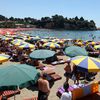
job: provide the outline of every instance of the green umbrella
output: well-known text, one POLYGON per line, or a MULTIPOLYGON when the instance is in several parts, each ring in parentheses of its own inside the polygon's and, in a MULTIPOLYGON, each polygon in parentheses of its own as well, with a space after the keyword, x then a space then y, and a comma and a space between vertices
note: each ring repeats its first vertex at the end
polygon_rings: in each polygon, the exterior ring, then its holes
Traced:
POLYGON ((87 56, 88 55, 87 51, 83 48, 76 46, 71 46, 66 48, 65 49, 65 53, 66 55, 71 57, 80 56, 87 56))
POLYGON ((37 60, 41 59, 39 60, 45 59, 51 57, 53 57, 55 54, 55 52, 50 50, 40 49, 42 50, 36 50, 32 52, 29 56, 31 57, 29 58, 35 59, 39 59, 37 60))
POLYGON ((10 65, 6 67, 0 68, 0 90, 15 89, 17 89, 19 86, 19 88, 23 88, 29 85, 29 84, 31 81, 33 85, 34 84, 36 83, 38 79, 40 74, 39 73, 34 67, 24 64, 13 64, 15 65, 10 65))

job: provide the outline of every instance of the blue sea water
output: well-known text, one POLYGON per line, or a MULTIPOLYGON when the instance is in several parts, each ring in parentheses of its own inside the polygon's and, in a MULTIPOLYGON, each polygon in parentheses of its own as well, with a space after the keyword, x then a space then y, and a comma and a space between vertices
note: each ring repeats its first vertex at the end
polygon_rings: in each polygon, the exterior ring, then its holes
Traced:
POLYGON ((76 39, 89 40, 99 41, 100 39, 100 30, 94 31, 74 31, 60 30, 55 30, 41 29, 35 29, 31 31, 27 31, 24 33, 30 34, 32 36, 49 37, 54 37, 61 38, 70 39, 68 38, 72 39, 76 39))

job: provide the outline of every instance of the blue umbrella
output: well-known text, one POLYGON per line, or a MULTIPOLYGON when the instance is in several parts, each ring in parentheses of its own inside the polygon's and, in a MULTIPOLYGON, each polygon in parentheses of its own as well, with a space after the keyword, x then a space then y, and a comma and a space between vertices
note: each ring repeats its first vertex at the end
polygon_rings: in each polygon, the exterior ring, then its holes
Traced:
POLYGON ((78 70, 86 72, 86 71, 91 72, 96 72, 100 71, 100 60, 92 57, 84 56, 79 56, 71 58, 71 60, 74 64, 78 66, 78 70))

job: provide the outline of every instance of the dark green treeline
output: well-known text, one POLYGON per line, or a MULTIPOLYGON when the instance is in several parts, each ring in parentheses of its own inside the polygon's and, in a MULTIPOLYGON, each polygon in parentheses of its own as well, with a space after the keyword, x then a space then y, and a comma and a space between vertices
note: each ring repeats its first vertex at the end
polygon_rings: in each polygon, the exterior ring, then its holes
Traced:
POLYGON ((2 15, 0 15, 0 28, 15 28, 19 26, 20 27, 34 27, 39 28, 54 29, 58 29, 73 30, 96 30, 96 26, 94 21, 92 20, 89 21, 84 19, 83 17, 79 18, 77 16, 74 18, 69 18, 65 17, 65 19, 63 16, 59 15, 55 15, 51 17, 43 17, 39 20, 32 18, 28 17, 24 18, 16 18, 12 17, 8 18, 2 15))

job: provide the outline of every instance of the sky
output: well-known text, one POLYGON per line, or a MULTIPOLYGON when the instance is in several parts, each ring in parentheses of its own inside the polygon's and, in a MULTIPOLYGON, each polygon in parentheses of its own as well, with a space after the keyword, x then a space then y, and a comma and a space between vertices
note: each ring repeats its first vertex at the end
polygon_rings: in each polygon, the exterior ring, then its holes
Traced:
POLYGON ((82 17, 85 19, 91 21, 89 20, 94 20, 96 24, 97 27, 100 27, 100 0, 0 0, 0 14, 5 16, 9 18, 9 17, 14 16, 12 17, 19 18, 30 17, 34 18, 39 19, 42 17, 48 16, 51 17, 51 16, 56 14, 61 15, 65 16, 63 17, 72 18, 78 16, 79 18, 82 17))

